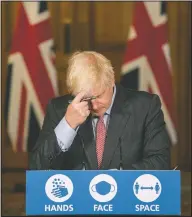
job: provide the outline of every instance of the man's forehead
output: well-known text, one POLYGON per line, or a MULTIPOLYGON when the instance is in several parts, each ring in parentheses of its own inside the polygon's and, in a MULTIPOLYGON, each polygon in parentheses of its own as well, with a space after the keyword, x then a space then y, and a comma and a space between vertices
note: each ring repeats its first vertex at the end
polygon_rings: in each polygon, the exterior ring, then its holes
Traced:
POLYGON ((98 85, 96 86, 93 88, 92 88, 91 92, 92 96, 97 96, 102 94, 105 90, 106 89, 100 86, 102 85, 98 85))

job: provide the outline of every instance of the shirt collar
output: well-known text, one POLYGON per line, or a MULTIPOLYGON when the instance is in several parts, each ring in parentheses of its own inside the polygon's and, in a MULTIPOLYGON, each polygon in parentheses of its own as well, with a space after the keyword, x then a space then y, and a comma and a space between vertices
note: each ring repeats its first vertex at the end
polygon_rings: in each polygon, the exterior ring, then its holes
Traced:
POLYGON ((116 87, 114 84, 114 87, 112 99, 111 103, 109 107, 105 113, 105 114, 110 115, 111 111, 114 101, 116 93, 116 87))

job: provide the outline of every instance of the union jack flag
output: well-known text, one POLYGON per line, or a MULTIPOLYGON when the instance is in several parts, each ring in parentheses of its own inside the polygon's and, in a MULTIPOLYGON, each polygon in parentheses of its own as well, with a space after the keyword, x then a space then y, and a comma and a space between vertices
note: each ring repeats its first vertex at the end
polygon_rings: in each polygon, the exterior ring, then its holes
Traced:
POLYGON ((8 70, 5 108, 7 131, 14 151, 25 152, 31 150, 36 142, 38 136, 43 122, 46 106, 50 98, 57 96, 58 92, 56 70, 54 64, 55 56, 53 50, 53 40, 51 32, 50 17, 47 4, 46 2, 41 1, 39 2, 20 2, 18 8, 18 13, 15 30, 13 35, 11 49, 8 58, 8 70))
POLYGON ((121 75, 121 84, 126 87, 133 89, 144 90, 153 93, 158 94, 161 100, 162 105, 162 109, 164 113, 167 130, 173 145, 177 143, 177 135, 175 127, 175 119, 174 102, 172 78, 172 70, 169 45, 167 32, 168 28, 167 23, 166 2, 136 2, 134 10, 133 23, 130 28, 130 31, 128 37, 127 48, 125 53, 124 62, 122 66, 121 75))

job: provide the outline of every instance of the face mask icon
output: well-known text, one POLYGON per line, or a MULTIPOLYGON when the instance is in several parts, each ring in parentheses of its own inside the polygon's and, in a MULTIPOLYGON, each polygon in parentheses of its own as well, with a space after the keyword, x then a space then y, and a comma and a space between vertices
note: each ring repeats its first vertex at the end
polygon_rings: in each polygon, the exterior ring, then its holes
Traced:
POLYGON ((107 174, 100 174, 98 175, 97 175, 90 181, 89 190, 91 197, 95 200, 99 202, 108 202, 110 201, 116 196, 118 188, 117 184, 114 178, 111 176, 107 174))
POLYGON ((115 191, 115 187, 114 185, 109 183, 105 181, 102 181, 96 184, 91 186, 91 190, 94 192, 96 192, 102 195, 105 195, 109 193, 109 192, 113 192, 115 191))

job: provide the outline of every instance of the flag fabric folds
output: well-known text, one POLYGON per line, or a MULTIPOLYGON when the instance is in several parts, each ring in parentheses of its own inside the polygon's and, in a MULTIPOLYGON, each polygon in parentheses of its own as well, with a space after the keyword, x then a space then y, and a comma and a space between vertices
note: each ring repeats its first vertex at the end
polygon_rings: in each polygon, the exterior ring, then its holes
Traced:
POLYGON ((26 152, 31 150, 34 146, 38 137, 43 121, 47 104, 50 99, 58 95, 58 91, 56 69, 54 63, 55 57, 53 49, 54 43, 51 31, 50 16, 48 9, 47 2, 39 1, 34 2, 19 2, 17 18, 12 40, 11 47, 8 57, 8 65, 6 91, 5 114, 7 131, 14 151, 17 152, 26 152))
POLYGON ((162 105, 162 109, 164 113, 167 130, 173 145, 177 144, 177 136, 175 122, 175 115, 172 70, 168 37, 168 17, 166 11, 167 2, 135 2, 132 24, 129 31, 127 45, 123 63, 121 73, 121 84, 126 87, 133 89, 142 90, 157 94, 159 95, 162 105))

